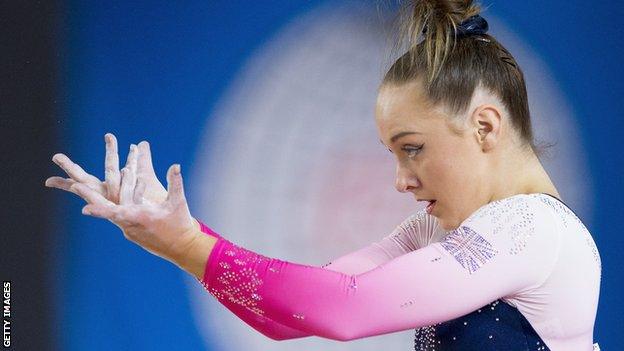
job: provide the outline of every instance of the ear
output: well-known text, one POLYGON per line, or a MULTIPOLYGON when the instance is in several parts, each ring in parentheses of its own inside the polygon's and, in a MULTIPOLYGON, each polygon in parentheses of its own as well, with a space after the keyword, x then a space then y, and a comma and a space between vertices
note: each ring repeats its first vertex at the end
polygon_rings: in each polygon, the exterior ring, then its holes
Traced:
POLYGON ((485 104, 484 105, 480 105, 475 108, 471 116, 471 120, 476 140, 480 144, 483 151, 488 151, 495 147, 500 140, 502 129, 502 114, 496 105, 485 104))

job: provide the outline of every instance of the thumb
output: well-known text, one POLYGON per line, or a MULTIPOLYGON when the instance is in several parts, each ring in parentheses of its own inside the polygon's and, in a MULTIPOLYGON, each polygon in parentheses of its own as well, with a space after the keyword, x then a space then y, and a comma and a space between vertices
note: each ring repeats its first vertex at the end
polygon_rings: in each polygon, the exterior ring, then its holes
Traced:
POLYGON ((170 166, 167 172, 168 194, 167 201, 177 206, 177 205, 186 201, 184 192, 183 181, 181 173, 181 167, 179 164, 175 164, 170 166))

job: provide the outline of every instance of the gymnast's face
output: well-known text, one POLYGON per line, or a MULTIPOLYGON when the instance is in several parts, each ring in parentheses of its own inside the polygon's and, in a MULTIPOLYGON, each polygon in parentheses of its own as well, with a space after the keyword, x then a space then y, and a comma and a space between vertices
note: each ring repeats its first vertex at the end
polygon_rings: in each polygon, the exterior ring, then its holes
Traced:
MULTIPOLYGON (((385 85, 380 88, 375 111, 377 128, 382 142, 396 158, 396 189, 401 192, 411 192, 417 200, 435 200, 430 213, 438 219, 441 226, 447 231, 457 228, 463 220, 487 202, 488 178, 488 161, 479 138, 479 123, 474 124, 462 122, 461 126, 454 126, 443 108, 431 104, 423 94, 419 84, 413 82, 402 85, 385 85)), ((467 119, 463 116, 458 116, 461 122, 467 119)))

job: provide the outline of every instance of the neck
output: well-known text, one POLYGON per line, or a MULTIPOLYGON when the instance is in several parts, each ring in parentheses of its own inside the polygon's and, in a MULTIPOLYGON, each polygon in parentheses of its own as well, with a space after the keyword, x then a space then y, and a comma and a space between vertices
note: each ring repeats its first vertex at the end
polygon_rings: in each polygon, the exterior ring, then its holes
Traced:
POLYGON ((513 155, 508 155, 503 159, 514 160, 513 162, 506 162, 502 165, 502 170, 493 182, 494 186, 490 201, 498 200, 504 198, 519 194, 546 193, 561 199, 561 197, 553 183, 543 167, 539 159, 532 150, 524 153, 523 156, 518 157, 518 152, 513 155))

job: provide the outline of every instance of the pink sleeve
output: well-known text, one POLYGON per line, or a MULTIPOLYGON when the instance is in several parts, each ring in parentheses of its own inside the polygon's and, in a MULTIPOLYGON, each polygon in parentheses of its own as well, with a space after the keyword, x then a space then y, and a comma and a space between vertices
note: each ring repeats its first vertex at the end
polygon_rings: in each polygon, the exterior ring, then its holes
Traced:
MULTIPOLYGON (((233 303, 224 303, 224 306, 253 328, 264 335, 274 340, 284 340, 311 336, 312 334, 307 333, 282 325, 267 318, 259 316, 244 305, 233 303)), ((202 222, 198 220, 202 232, 221 240, 223 238, 202 222)), ((199 279, 199 282, 203 284, 206 289, 208 289, 207 285, 199 279)))
POLYGON ((345 341, 426 326, 459 317, 497 299, 541 284, 549 275, 555 261, 559 243, 557 227, 550 214, 530 199, 522 197, 523 203, 513 205, 526 207, 527 216, 516 216, 505 222, 503 227, 494 227, 501 218, 508 218, 508 207, 489 207, 472 215, 457 229, 448 233, 443 242, 437 242, 397 257, 369 271, 359 274, 347 274, 267 257, 242 248, 222 238, 218 239, 209 257, 203 283, 207 290, 225 306, 239 305, 256 314, 259 320, 267 318, 284 326, 329 339, 345 341))
MULTIPOLYGON (((437 220, 422 211, 410 216, 394 229, 394 231, 380 241, 350 253, 344 255, 321 267, 326 269, 347 274, 361 273, 372 269, 394 258, 414 250, 430 239, 437 228, 437 220)), ((283 340, 311 336, 312 334, 285 326, 266 317, 261 317, 241 304, 224 304, 230 311, 234 313, 243 321, 264 335, 274 340, 283 340)), ((199 220, 202 232, 217 238, 222 238, 209 227, 199 220)))

